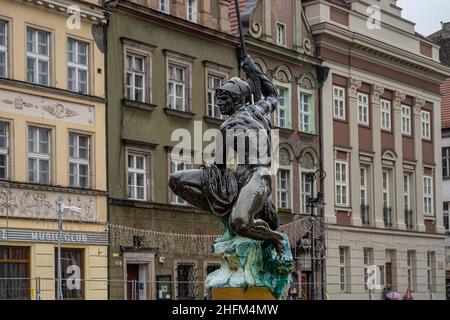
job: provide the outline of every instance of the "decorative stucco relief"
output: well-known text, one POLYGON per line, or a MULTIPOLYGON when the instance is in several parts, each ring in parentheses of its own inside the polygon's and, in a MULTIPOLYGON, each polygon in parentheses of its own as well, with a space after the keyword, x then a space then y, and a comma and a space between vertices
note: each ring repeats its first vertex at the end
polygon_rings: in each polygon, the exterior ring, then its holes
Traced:
POLYGON ((93 107, 91 106, 82 105, 45 98, 23 93, 19 93, 6 90, 0 90, 0 109, 5 110, 3 111, 19 114, 24 114, 52 120, 58 120, 87 125, 94 125, 94 116, 93 107))
POLYGON ((372 96, 371 94, 372 99, 372 103, 378 105, 380 102, 380 98, 384 93, 385 89, 381 86, 376 84, 373 84, 372 87, 372 96))
POLYGON ((58 215, 56 211, 56 202, 61 195, 66 206, 73 206, 81 208, 81 213, 64 212, 64 220, 84 222, 96 221, 96 205, 94 196, 78 195, 65 195, 60 193, 13 188, 0 187, 0 216, 17 217, 21 218, 42 219, 58 219, 58 215))

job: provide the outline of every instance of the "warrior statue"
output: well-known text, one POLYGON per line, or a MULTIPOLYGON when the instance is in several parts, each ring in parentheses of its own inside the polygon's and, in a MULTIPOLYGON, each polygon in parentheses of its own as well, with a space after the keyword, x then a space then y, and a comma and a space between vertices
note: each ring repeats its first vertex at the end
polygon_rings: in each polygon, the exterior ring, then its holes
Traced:
MULTIPOLYGON (((250 239, 259 244, 265 253, 261 254, 261 261, 248 263, 261 264, 254 273, 271 273, 269 285, 266 280, 245 280, 247 284, 259 286, 263 284, 269 287, 277 298, 289 283, 289 274, 292 268, 292 257, 287 237, 278 231, 279 224, 277 211, 271 196, 271 161, 251 161, 249 151, 253 146, 246 140, 244 162, 241 158, 235 170, 228 167, 224 155, 230 146, 226 137, 233 133, 244 134, 253 130, 258 132, 258 141, 265 139, 267 150, 271 150, 271 113, 275 111, 279 105, 277 89, 269 79, 259 71, 251 58, 247 56, 240 65, 247 76, 247 81, 235 77, 216 89, 217 104, 222 114, 228 116, 220 127, 222 142, 217 139, 216 162, 208 165, 203 165, 200 169, 181 171, 172 174, 170 178, 170 187, 175 194, 197 207, 207 211, 221 218, 225 227, 226 234, 216 241, 215 252, 221 251, 220 246, 231 241, 235 245, 233 240, 236 236, 240 239, 250 239), (262 95, 264 98, 252 104, 252 98, 262 95), (267 270, 269 264, 276 270, 267 270), (274 264, 267 263, 270 259, 274 264)), ((231 148, 238 152, 234 138, 231 148)), ((224 282, 220 286, 227 286, 224 282)))

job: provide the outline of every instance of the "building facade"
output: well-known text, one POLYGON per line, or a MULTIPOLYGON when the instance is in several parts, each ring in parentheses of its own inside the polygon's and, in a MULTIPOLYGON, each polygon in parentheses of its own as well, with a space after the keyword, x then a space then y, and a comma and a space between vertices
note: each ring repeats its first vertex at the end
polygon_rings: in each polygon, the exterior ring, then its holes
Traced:
POLYGON ((445 295, 445 232, 443 222, 440 188, 442 180, 441 169, 441 100, 439 86, 449 74, 449 69, 439 63, 439 48, 428 39, 415 32, 413 23, 403 19, 395 0, 372 1, 310 0, 303 3, 319 55, 330 69, 330 74, 323 88, 324 105, 323 118, 324 134, 324 168, 328 175, 325 184, 325 216, 327 223, 327 259, 326 264, 327 294, 330 299, 383 299, 381 292, 385 284, 391 284, 393 289, 403 294, 410 287, 417 299, 443 299, 445 295), (368 280, 376 283, 375 288, 368 284, 368 280))
POLYGON ((0 299, 55 299, 55 281, 57 271, 58 213, 58 198, 67 206, 80 208, 62 213, 63 224, 61 256, 62 266, 62 290, 65 299, 107 299, 107 262, 108 240, 105 224, 107 216, 105 118, 103 11, 96 1, 18 1, 0 0, 0 25, 0 299))
MULTIPOLYGON (((450 300, 450 235, 449 216, 450 194, 450 77, 441 86, 442 101, 441 106, 442 143, 442 175, 443 179, 442 188, 443 214, 444 227, 447 234, 446 246, 447 250, 446 259, 446 286, 447 300, 450 300)), ((450 22, 442 23, 442 29, 429 36, 430 39, 436 44, 440 46, 439 56, 442 64, 450 67, 450 22)))
POLYGON ((151 299, 204 299, 203 284, 206 274, 217 269, 219 261, 207 250, 201 252, 200 247, 208 237, 222 233, 218 219, 189 205, 169 191, 168 179, 172 172, 200 166, 198 162, 194 163, 194 157, 202 154, 202 147, 208 145, 209 138, 202 139, 206 130, 217 128, 223 120, 215 103, 214 88, 238 73, 236 54, 237 40, 230 32, 230 22, 228 17, 229 1, 109 1, 106 6, 111 12, 108 29, 108 94, 109 220, 113 226, 111 230, 110 271, 110 299, 142 300, 151 299), (188 143, 192 154, 173 155, 171 151, 179 142, 180 132, 187 134, 192 138, 188 143), (200 146, 194 144, 194 138, 200 138, 200 146), (198 246, 188 247, 198 240, 198 246))

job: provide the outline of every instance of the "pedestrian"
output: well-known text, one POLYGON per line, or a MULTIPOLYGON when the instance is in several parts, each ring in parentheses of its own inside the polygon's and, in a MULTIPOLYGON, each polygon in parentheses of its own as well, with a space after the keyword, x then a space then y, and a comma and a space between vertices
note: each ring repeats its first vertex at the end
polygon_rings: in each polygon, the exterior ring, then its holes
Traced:
POLYGON ((408 288, 406 291, 406 292, 403 297, 402 300, 414 300, 414 298, 412 294, 412 289, 408 288))
POLYGON ((389 300, 391 299, 387 296, 392 290, 391 284, 386 284, 386 285, 383 290, 383 297, 385 300, 389 300))

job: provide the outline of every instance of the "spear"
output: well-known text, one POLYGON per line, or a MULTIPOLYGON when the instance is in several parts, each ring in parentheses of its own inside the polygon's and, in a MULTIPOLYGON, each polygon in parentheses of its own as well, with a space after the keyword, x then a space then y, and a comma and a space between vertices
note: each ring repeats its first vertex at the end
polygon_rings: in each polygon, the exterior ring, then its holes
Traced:
POLYGON ((237 17, 238 26, 240 41, 240 49, 238 57, 239 63, 247 56, 246 48, 245 43, 245 38, 244 38, 242 22, 241 18, 240 9, 239 0, 235 0, 236 15, 237 17))

